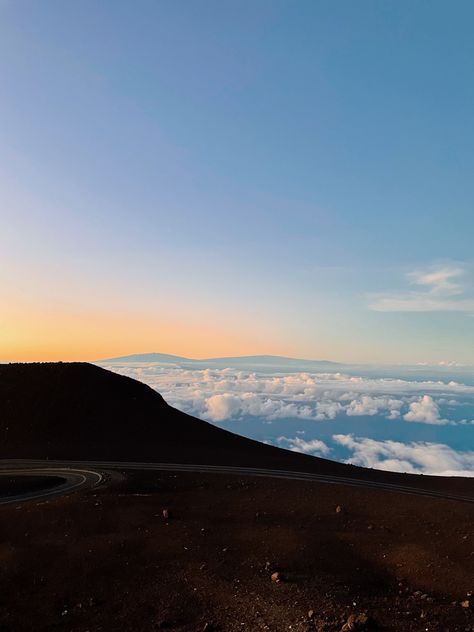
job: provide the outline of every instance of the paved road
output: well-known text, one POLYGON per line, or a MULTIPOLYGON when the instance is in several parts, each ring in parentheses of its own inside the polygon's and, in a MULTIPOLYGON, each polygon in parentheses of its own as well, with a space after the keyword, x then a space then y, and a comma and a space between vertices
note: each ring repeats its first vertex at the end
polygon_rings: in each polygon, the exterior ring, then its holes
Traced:
POLYGON ((52 489, 10 497, 0 498, 0 504, 4 504, 29 500, 48 498, 65 494, 87 487, 97 486, 103 482, 108 472, 130 470, 163 471, 227 474, 232 475, 266 477, 340 485, 340 484, 442 499, 474 503, 474 497, 451 494, 399 485, 372 481, 361 480, 348 477, 332 476, 310 473, 270 469, 218 466, 158 463, 83 461, 9 460, 0 462, 0 476, 17 474, 61 476, 67 479, 65 483, 52 489))

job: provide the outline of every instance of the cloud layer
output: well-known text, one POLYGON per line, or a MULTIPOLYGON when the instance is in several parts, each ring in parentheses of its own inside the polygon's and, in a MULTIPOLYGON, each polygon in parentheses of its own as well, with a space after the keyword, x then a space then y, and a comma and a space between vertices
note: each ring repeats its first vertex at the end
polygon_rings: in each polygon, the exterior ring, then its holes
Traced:
POLYGON ((265 420, 284 419, 301 419, 317 421, 333 420, 340 416, 352 418, 380 416, 390 420, 437 425, 456 423, 445 414, 441 414, 441 407, 454 409, 460 398, 467 397, 474 400, 474 387, 454 382, 369 378, 338 373, 320 373, 264 374, 227 368, 223 369, 188 369, 176 366, 152 364, 131 364, 113 365, 108 364, 107 368, 140 380, 157 389, 170 404, 186 412, 214 422, 254 417, 265 420))
MULTIPOLYGON (((364 467, 382 470, 410 473, 450 476, 463 476, 474 477, 474 451, 457 451, 444 444, 425 442, 413 442, 405 443, 388 440, 377 440, 364 437, 356 437, 352 434, 337 434, 332 436, 332 440, 337 447, 341 446, 351 454, 344 462, 364 467)), ((319 439, 305 440, 299 436, 292 438, 281 436, 274 442, 277 446, 294 451, 321 457, 330 457, 335 450, 319 439)))
POLYGON ((355 437, 351 434, 333 435, 334 442, 347 449, 352 454, 346 461, 360 466, 392 471, 451 476, 474 476, 474 451, 457 451, 444 444, 424 442, 416 442, 404 443, 388 440, 380 441, 368 438, 355 437))
POLYGON ((339 373, 315 373, 301 372, 289 374, 277 373, 272 374, 226 368, 222 369, 190 369, 179 366, 141 363, 107 365, 107 368, 147 383, 161 393, 168 403, 188 413, 216 423, 253 419, 271 424, 275 420, 290 420, 285 426, 278 425, 280 436, 271 432, 273 425, 268 426, 267 441, 283 448, 317 456, 350 462, 361 466, 394 471, 443 475, 474 476, 474 451, 457 451, 446 444, 421 441, 400 442, 356 436, 361 431, 357 420, 363 417, 386 419, 405 428, 404 434, 409 440, 415 424, 434 426, 474 423, 472 419, 454 419, 456 410, 461 407, 474 408, 474 387, 452 381, 393 379, 356 376, 339 373), (318 421, 354 420, 354 433, 337 435, 338 427, 328 436, 326 432, 324 441, 311 435, 311 426, 318 433, 318 421), (304 425, 306 430, 296 429, 294 422, 300 420, 315 422, 314 426, 304 425))

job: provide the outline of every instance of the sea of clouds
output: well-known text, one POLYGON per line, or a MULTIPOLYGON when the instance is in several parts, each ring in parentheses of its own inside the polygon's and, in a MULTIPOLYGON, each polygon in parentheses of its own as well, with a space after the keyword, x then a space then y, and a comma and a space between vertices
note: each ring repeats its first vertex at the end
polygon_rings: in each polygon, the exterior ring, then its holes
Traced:
POLYGON ((257 428, 266 423, 266 441, 288 449, 386 470, 452 475, 474 475, 474 386, 451 380, 417 380, 398 378, 382 378, 351 375, 342 372, 318 373, 300 372, 271 374, 232 368, 192 368, 175 365, 152 363, 107 363, 106 368, 146 383, 158 391, 169 404, 185 412, 261 440, 257 428), (416 424, 420 436, 420 426, 455 427, 464 427, 466 442, 462 449, 431 441, 410 440, 410 427, 416 424), (399 430, 403 424, 404 441, 362 435, 358 421, 369 419, 399 430), (318 431, 318 421, 320 429, 333 422, 333 433, 323 439, 318 431), (352 421, 351 432, 338 432, 340 422, 352 421), (304 429, 298 427, 298 423, 304 423, 304 429), (271 423, 276 428, 272 434, 271 423))

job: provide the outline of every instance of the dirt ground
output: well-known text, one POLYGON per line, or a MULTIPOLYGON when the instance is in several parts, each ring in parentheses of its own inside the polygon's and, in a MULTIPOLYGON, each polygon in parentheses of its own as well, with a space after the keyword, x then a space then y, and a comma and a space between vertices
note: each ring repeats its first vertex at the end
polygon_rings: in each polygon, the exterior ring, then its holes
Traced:
POLYGON ((375 630, 453 632, 474 630, 474 529, 474 505, 342 486, 269 479, 216 475, 128 472, 122 482, 46 502, 0 507, 0 632, 47 631, 81 632, 230 631, 325 631, 375 630))

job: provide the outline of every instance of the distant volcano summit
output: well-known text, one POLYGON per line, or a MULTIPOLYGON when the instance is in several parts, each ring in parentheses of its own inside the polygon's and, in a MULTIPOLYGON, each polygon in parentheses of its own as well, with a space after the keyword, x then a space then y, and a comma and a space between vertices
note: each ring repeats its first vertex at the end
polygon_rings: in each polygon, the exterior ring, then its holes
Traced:
POLYGON ((146 353, 142 354, 135 354, 101 360, 99 363, 153 363, 176 364, 188 366, 225 368, 226 367, 236 367, 241 368, 245 367, 269 369, 292 369, 296 368, 299 370, 321 370, 343 366, 338 363, 324 360, 314 360, 300 359, 274 355, 260 355, 240 356, 220 357, 200 359, 194 359, 173 355, 158 353, 146 353))

